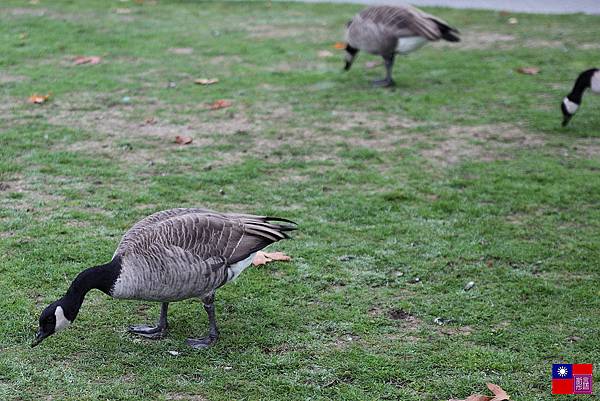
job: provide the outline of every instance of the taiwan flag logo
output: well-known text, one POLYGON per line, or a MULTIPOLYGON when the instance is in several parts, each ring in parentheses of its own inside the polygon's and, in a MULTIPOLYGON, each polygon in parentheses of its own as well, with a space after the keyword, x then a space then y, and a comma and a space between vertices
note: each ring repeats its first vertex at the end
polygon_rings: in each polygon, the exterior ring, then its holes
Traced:
POLYGON ((552 371, 552 394, 592 394, 593 364, 553 364, 552 371))

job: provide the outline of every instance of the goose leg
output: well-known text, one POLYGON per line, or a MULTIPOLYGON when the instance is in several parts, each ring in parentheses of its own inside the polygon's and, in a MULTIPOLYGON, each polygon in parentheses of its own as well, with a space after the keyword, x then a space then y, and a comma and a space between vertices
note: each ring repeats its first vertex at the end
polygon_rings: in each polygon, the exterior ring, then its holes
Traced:
POLYGON ((206 337, 198 339, 188 338, 186 342, 187 344, 196 349, 202 349, 207 348, 213 345, 217 340, 219 335, 217 326, 216 322, 214 300, 214 293, 202 299, 204 307, 209 319, 209 333, 206 337))
POLYGON ((396 85, 392 78, 392 68, 394 63, 395 57, 395 53, 390 56, 384 57, 383 56, 386 70, 386 76, 384 79, 375 81, 373 83, 374 86, 379 87, 390 87, 396 85))
POLYGON ((166 336, 168 326, 167 319, 168 302, 161 303, 161 311, 159 320, 157 326, 138 325, 129 327, 129 331, 135 334, 151 339, 160 339, 166 336))

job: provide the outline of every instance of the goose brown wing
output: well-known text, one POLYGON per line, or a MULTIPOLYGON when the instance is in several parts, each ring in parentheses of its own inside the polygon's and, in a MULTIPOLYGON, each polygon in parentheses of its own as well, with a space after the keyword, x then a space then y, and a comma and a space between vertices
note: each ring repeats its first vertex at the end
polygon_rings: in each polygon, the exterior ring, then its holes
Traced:
POLYGON ((437 18, 422 12, 414 7, 406 6, 377 6, 371 7, 364 10, 359 14, 362 19, 371 21, 392 31, 397 37, 420 36, 432 41, 441 39, 441 32, 436 22, 437 18))
POLYGON ((212 212, 205 209, 195 211, 191 210, 174 212, 169 218, 164 216, 151 224, 132 228, 132 234, 123 240, 118 250, 118 254, 124 256, 133 254, 152 259, 159 258, 164 255, 165 249, 176 247, 204 260, 217 257, 224 259, 227 265, 235 263, 246 258, 251 254, 263 248, 272 243, 288 237, 286 232, 296 228, 290 225, 277 223, 278 219, 259 216, 236 214, 229 215, 212 212))

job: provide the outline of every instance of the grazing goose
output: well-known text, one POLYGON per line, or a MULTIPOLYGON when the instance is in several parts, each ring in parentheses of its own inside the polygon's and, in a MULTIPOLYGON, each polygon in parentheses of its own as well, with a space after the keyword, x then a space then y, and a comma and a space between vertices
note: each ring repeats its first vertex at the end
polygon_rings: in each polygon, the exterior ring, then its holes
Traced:
POLYGON ((385 62, 386 78, 373 82, 374 86, 391 86, 395 84, 392 78, 392 68, 396 54, 407 54, 420 48, 429 41, 436 41, 442 39, 452 42, 461 41, 457 35, 459 32, 440 19, 408 5, 398 6, 375 6, 367 8, 356 15, 347 25, 346 42, 345 71, 349 70, 359 50, 365 51, 369 53, 382 56, 385 62))
POLYGON ((157 327, 133 326, 130 331, 148 338, 162 338, 167 332, 167 311, 169 303, 195 297, 201 298, 209 320, 209 335, 200 339, 188 339, 187 343, 195 348, 205 348, 213 344, 219 336, 215 317, 214 296, 216 289, 233 280, 251 264, 257 252, 272 243, 288 238, 286 232, 296 229, 295 223, 282 218, 237 214, 226 214, 198 208, 178 208, 155 213, 138 222, 126 232, 109 263, 84 270, 75 278, 64 296, 46 307, 39 319, 39 329, 32 346, 39 344, 45 338, 65 328, 74 321, 88 291, 97 289, 117 299, 130 299, 162 302, 162 307, 157 327))
POLYGON ((566 126, 577 111, 582 101, 582 96, 586 89, 590 88, 593 93, 600 94, 600 69, 596 68, 592 68, 581 73, 576 80, 572 90, 568 95, 564 97, 561 107, 563 118, 562 127, 566 126))

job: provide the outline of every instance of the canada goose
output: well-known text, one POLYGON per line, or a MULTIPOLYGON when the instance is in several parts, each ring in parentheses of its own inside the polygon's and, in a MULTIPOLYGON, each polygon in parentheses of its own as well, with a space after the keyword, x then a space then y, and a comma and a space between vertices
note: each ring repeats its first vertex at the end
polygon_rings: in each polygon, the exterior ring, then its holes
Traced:
POLYGON ((130 331, 148 338, 163 338, 167 329, 167 311, 169 303, 195 297, 201 298, 209 319, 209 336, 199 339, 188 339, 187 343, 195 348, 205 348, 213 344, 219 336, 215 316, 214 298, 215 290, 235 278, 251 264, 256 253, 268 245, 288 237, 286 232, 296 229, 294 222, 283 218, 236 214, 226 214, 198 208, 178 208, 155 213, 138 222, 126 232, 109 263, 84 270, 75 278, 64 296, 46 307, 39 319, 39 328, 32 347, 38 344, 47 337, 65 328, 74 321, 88 291, 97 289, 117 299, 131 299, 162 302, 161 312, 157 327, 133 326, 130 331))
POLYGON ((375 6, 369 7, 359 13, 347 24, 346 39, 345 71, 349 70, 359 50, 363 50, 369 53, 382 56, 385 62, 386 78, 373 82, 374 86, 393 86, 392 69, 396 54, 407 54, 420 48, 429 41, 436 41, 442 39, 452 42, 457 42, 461 40, 457 35, 459 31, 451 27, 444 21, 411 6, 405 5, 398 6, 375 6))
POLYGON ((563 116, 562 127, 566 126, 577 111, 582 101, 582 96, 586 89, 590 88, 593 93, 600 94, 600 70, 597 68, 592 68, 581 73, 576 80, 572 90, 567 96, 565 96, 561 104, 561 108, 563 116))

